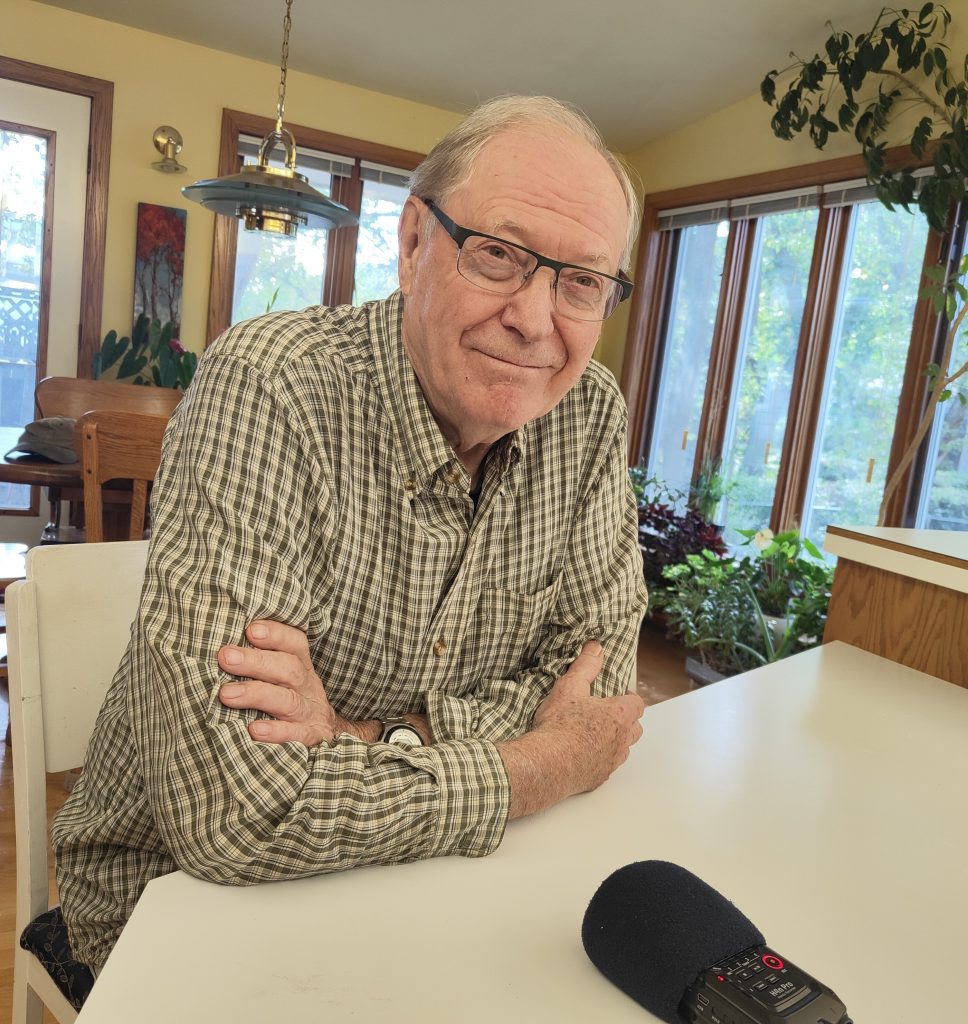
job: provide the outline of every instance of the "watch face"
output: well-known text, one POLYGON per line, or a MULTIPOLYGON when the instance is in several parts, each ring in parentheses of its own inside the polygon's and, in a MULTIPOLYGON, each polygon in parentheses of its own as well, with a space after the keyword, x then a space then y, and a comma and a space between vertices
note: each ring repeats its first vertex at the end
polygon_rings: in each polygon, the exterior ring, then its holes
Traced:
POLYGON ((400 725, 394 727, 388 731, 385 740, 388 743, 405 747, 423 746, 423 742, 418 731, 409 725, 400 725))

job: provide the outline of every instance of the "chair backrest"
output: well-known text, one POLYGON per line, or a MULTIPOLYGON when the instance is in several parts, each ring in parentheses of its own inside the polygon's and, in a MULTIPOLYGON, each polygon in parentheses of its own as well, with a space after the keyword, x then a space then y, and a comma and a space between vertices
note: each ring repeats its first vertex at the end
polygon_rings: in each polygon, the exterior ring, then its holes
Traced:
POLYGON ((47 848, 46 774, 78 767, 82 762, 98 711, 123 655, 139 604, 147 552, 147 542, 37 546, 27 553, 26 579, 11 584, 6 592, 10 705, 15 804, 17 877, 16 934, 49 906, 47 848))
POLYGON ((35 400, 41 417, 62 416, 77 419, 91 409, 125 410, 158 415, 170 416, 183 396, 178 389, 136 385, 115 381, 51 376, 41 380, 35 388, 35 400))
POLYGON ((75 446, 80 453, 84 486, 85 537, 88 542, 103 542, 103 508, 102 485, 109 480, 131 480, 133 485, 130 522, 128 535, 131 540, 141 539, 144 532, 148 485, 157 474, 163 437, 168 421, 167 416, 120 410, 94 409, 83 414, 75 425, 75 446))

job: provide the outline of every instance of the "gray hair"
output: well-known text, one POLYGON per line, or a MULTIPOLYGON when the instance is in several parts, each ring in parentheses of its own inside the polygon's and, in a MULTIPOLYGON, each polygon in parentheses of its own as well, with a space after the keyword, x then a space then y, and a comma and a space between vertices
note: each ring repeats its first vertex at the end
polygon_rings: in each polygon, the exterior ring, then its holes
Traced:
MULTIPOLYGON (((572 105, 547 96, 510 96, 496 97, 479 106, 439 141, 412 174, 410 180, 410 194, 442 203, 468 179, 476 157, 487 143, 502 132, 518 128, 556 125, 564 128, 592 146, 606 161, 613 171, 625 195, 628 217, 625 247, 620 265, 627 270, 640 219, 640 201, 629 170, 623 162, 607 148, 598 130, 582 111, 572 105)), ((428 224, 432 230, 435 220, 429 217, 428 224)))

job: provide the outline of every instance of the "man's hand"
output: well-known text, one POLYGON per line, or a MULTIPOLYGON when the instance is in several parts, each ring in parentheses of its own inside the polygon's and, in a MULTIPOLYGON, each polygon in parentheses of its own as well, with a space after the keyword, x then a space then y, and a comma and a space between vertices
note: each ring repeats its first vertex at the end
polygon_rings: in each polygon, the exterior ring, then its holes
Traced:
POLYGON ((373 741, 378 737, 379 727, 375 720, 367 722, 350 722, 336 714, 310 658, 307 638, 301 630, 283 623, 258 619, 247 628, 246 635, 253 647, 249 648, 227 645, 219 650, 218 661, 221 669, 242 679, 222 684, 219 695, 222 703, 231 708, 254 709, 272 716, 272 720, 260 719, 249 724, 249 732, 253 739, 264 742, 279 743, 295 741, 310 747, 323 742, 330 743, 340 732, 349 732, 362 739, 373 741))
POLYGON ((571 795, 597 788, 627 759, 629 749, 642 735, 641 717, 645 705, 638 695, 632 693, 606 698, 591 697, 591 686, 602 669, 604 653, 598 642, 589 641, 566 672, 559 678, 536 712, 532 730, 518 739, 498 745, 512 788, 511 817, 520 817, 548 807, 571 795))

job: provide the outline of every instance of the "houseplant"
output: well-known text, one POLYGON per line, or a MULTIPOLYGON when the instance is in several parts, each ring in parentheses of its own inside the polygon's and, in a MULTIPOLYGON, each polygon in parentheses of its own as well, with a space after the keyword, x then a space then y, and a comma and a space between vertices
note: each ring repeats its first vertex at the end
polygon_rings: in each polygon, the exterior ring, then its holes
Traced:
MULTIPOLYGON (((882 8, 870 30, 857 35, 832 29, 823 52, 804 59, 792 54, 793 63, 783 71, 771 70, 761 82, 761 98, 774 109, 771 126, 776 137, 789 140, 806 129, 816 148, 823 150, 831 135, 851 129, 861 148, 867 179, 886 208, 918 206, 934 231, 943 232, 951 207, 965 199, 968 174, 968 81, 960 72, 968 72, 968 61, 949 61, 949 48, 942 42, 952 17, 942 4, 926 3, 915 13, 907 9, 882 8), (913 166, 888 162, 887 144, 905 141, 916 161, 930 157, 931 174, 918 180, 913 166), (789 75, 785 86, 778 89, 778 81, 789 75)), ((951 386, 968 372, 968 362, 951 369, 951 359, 968 304, 968 291, 963 283, 968 264, 964 258, 954 271, 941 266, 926 272, 928 283, 921 294, 948 323, 940 358, 925 369, 929 390, 921 419, 885 485, 877 524, 884 525, 888 506, 931 427, 938 405, 955 396, 964 406, 968 400, 963 390, 954 391, 951 386)))
POLYGON ((735 486, 733 482, 727 480, 722 471, 721 460, 708 458, 703 461, 701 467, 690 487, 689 504, 698 511, 709 523, 714 523, 722 501, 728 496, 735 486))
MULTIPOLYGON (((665 568, 666 589, 654 597, 664 614, 669 635, 682 641, 687 649, 695 651, 702 666, 721 676, 736 674, 812 647, 822 639, 833 573, 814 544, 793 529, 774 536, 770 531, 740 531, 753 551, 738 558, 722 559, 709 552, 688 555, 682 564, 665 568)), ((697 666, 687 664, 687 672, 696 678, 697 666)))
POLYGON ((114 329, 107 333, 94 360, 93 375, 95 379, 110 378, 135 384, 187 389, 197 368, 198 357, 195 353, 185 349, 174 335, 174 324, 150 320, 145 314, 140 314, 129 337, 119 337, 114 329))
POLYGON ((690 505, 686 494, 675 489, 642 467, 636 467, 629 470, 632 487, 636 496, 639 526, 639 546, 643 556, 644 577, 650 590, 660 589, 667 584, 662 572, 666 567, 684 562, 688 554, 709 550, 717 557, 725 557, 727 550, 722 541, 720 531, 696 508, 690 505))

